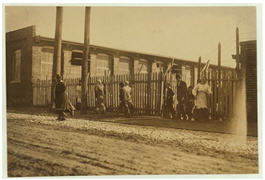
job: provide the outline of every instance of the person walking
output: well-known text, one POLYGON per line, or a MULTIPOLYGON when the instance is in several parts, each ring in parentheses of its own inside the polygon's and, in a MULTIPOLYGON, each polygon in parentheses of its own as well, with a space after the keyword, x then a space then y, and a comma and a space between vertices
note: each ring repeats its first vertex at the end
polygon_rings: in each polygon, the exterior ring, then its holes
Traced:
POLYGON ((65 114, 64 112, 67 108, 67 103, 66 92, 65 94, 66 87, 60 75, 57 74, 56 76, 56 80, 55 95, 55 105, 58 116, 58 119, 56 120, 65 120, 65 114))
POLYGON ((120 104, 119 102, 118 112, 123 112, 125 108, 124 92, 123 90, 124 84, 122 81, 119 85, 120 89, 119 90, 119 96, 120 104))
POLYGON ((79 82, 77 86, 76 87, 76 108, 77 110, 81 110, 81 93, 82 89, 81 84, 82 86, 82 82, 80 79, 79 82))
POLYGON ((132 91, 128 81, 125 81, 124 86, 122 89, 123 89, 124 97, 125 113, 126 117, 131 117, 131 116, 133 113, 134 108, 132 100, 132 91))
POLYGON ((175 116, 175 112, 176 114, 174 107, 174 98, 175 94, 172 88, 172 85, 169 83, 167 83, 166 95, 165 110, 165 117, 173 118, 174 120, 175 116))
POLYGON ((181 76, 180 74, 176 74, 177 86, 177 102, 178 100, 177 109, 177 119, 180 120, 183 118, 185 120, 186 120, 186 116, 185 109, 184 107, 187 96, 187 86, 185 82, 181 80, 181 76))
POLYGON ((212 94, 211 88, 210 87, 206 81, 206 77, 204 76, 202 76, 202 77, 198 84, 194 87, 193 91, 192 91, 194 96, 196 97, 195 104, 195 108, 194 115, 195 119, 200 121, 203 120, 208 120, 209 118, 209 114, 207 100, 207 96, 210 94, 212 94))
POLYGON ((104 102, 105 94, 105 89, 103 84, 101 80, 98 80, 96 85, 95 87, 95 91, 96 107, 96 111, 97 113, 102 112, 100 113, 105 113, 106 109, 104 102))

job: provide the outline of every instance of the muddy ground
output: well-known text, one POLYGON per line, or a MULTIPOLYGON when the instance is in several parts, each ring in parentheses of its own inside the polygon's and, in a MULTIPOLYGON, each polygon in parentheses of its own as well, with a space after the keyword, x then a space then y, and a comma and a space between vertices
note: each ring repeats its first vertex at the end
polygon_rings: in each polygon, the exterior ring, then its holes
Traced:
POLYGON ((258 173, 258 154, 257 137, 248 137, 245 144, 237 144, 234 136, 230 134, 214 133, 177 129, 171 129, 155 127, 144 127, 140 126, 80 119, 70 119, 62 122, 54 120, 57 118, 50 116, 41 116, 29 114, 11 113, 7 113, 8 177, 21 176, 46 176, 109 175, 136 175, 159 174, 252 174, 258 173))

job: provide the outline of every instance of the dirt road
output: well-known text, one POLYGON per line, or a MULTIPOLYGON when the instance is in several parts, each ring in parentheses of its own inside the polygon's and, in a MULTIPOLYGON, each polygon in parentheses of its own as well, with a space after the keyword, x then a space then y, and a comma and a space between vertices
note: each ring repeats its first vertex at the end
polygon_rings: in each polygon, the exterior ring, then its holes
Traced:
POLYGON ((258 164, 257 159, 240 157, 233 160, 225 158, 222 158, 222 154, 216 157, 193 153, 184 151, 179 147, 161 143, 153 144, 147 143, 143 140, 138 142, 122 139, 109 135, 93 134, 71 128, 64 127, 59 124, 42 124, 24 119, 8 118, 7 122, 8 152, 8 177, 19 176, 45 176, 88 175, 130 175, 163 174, 237 174, 258 173, 258 164))

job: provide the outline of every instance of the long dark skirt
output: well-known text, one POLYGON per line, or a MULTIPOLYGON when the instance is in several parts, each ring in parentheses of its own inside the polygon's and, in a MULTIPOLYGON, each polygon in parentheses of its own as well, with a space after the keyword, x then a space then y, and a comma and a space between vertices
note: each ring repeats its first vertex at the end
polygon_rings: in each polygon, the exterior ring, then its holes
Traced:
POLYGON ((199 109, 195 108, 194 111, 193 116, 195 120, 200 121, 208 121, 209 119, 209 110, 207 108, 203 108, 199 109))
POLYGON ((72 113, 76 110, 75 108, 72 104, 69 98, 68 97, 67 93, 63 93, 56 95, 55 103, 56 105, 56 111, 59 116, 59 119, 61 119, 65 117, 65 112, 69 112, 72 116, 74 114, 72 113))

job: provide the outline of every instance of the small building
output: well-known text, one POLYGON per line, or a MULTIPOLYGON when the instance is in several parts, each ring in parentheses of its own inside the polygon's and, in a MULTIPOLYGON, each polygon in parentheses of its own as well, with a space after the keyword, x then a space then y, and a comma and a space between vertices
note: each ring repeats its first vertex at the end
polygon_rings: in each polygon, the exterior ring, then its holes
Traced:
MULTIPOLYGON (((52 71, 54 44, 54 39, 36 35, 35 26, 31 26, 6 33, 6 74, 7 96, 7 105, 32 105, 32 99, 33 93, 32 86, 33 82, 40 80, 52 80, 52 71)), ((194 85, 197 81, 198 63, 187 60, 143 53, 122 50, 90 45, 90 57, 88 60, 88 71, 91 76, 97 76, 121 74, 133 74, 140 73, 163 72, 172 62, 177 65, 179 71, 182 75, 183 80, 186 81, 187 85, 194 85)), ((77 78, 81 78, 81 67, 83 55, 83 44, 69 41, 62 41, 62 61, 61 65, 63 70, 64 79, 77 78)), ((222 67, 222 71, 230 71, 234 69, 227 67, 222 67)), ((217 66, 211 65, 210 70, 217 70, 217 66)))
MULTIPOLYGON (((250 41, 246 41, 240 42, 240 48, 239 65, 239 69, 240 69, 244 68, 246 75, 246 80, 245 78, 246 86, 246 90, 247 118, 249 122, 257 122, 257 47, 256 40, 252 40, 250 41)), ((233 55, 234 59, 236 58, 235 54, 234 56, 233 55)))

